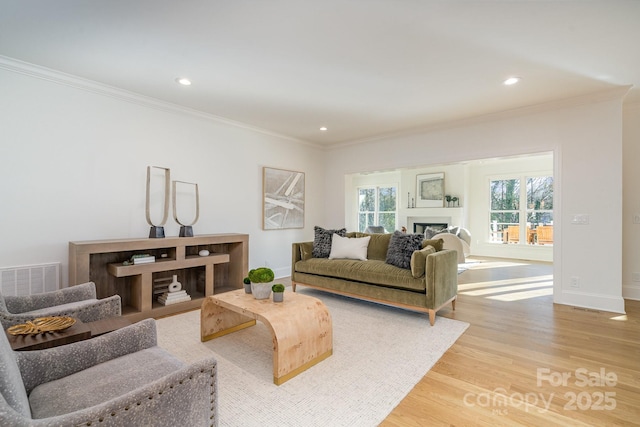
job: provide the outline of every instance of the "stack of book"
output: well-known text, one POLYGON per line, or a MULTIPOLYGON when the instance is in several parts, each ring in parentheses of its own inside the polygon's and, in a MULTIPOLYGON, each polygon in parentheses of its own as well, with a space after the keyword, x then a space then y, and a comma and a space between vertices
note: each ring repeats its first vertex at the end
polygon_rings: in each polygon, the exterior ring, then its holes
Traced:
POLYGON ((182 302, 189 301, 191 300, 191 296, 187 294, 185 290, 179 290, 181 291, 169 292, 165 292, 158 298, 158 302, 164 305, 169 305, 182 302))
POLYGON ((147 254, 144 254, 140 255, 133 255, 131 259, 132 260, 134 265, 140 264, 151 263, 155 262, 155 256, 147 254))

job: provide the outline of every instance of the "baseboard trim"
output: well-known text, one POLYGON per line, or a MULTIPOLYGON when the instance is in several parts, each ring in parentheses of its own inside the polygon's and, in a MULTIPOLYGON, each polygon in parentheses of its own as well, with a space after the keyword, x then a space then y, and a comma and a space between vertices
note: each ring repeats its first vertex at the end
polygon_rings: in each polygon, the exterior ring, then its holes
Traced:
POLYGON ((616 313, 626 314, 625 307, 624 298, 615 296, 580 292, 562 290, 560 297, 554 296, 554 302, 560 304, 616 313))
POLYGON ((622 289, 622 294, 624 299, 636 300, 640 300, 640 286, 632 285, 624 285, 622 289))

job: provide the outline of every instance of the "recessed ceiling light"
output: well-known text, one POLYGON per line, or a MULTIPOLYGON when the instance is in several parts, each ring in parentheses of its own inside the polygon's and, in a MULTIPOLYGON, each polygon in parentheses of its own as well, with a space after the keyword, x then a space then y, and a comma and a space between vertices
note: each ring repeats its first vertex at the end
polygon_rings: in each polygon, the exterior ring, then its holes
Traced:
POLYGON ((181 77, 182 78, 178 77, 180 78, 176 78, 176 82, 182 85, 188 86, 191 85, 191 81, 187 78, 181 77))
POLYGON ((320 131, 327 131, 328 129, 327 127, 323 126, 324 127, 320 127, 320 131))
POLYGON ((507 79, 502 83, 505 85, 513 85, 517 83, 521 80, 519 77, 511 77, 507 79))

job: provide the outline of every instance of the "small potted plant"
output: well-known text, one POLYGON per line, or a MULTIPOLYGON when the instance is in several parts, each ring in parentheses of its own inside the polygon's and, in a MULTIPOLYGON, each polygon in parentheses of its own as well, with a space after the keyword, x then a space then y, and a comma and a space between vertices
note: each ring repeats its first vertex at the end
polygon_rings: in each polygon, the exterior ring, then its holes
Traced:
POLYGON ((259 268, 250 270, 248 274, 251 284, 251 289, 252 293, 256 299, 264 299, 269 298, 271 291, 271 283, 274 279, 274 272, 270 268, 266 267, 261 267, 259 268))
POLYGON ((283 302, 283 297, 285 289, 285 285, 279 283, 278 284, 274 284, 271 289, 273 292, 273 302, 283 302))
POLYGON ((243 281, 245 293, 250 294, 251 292, 251 281, 248 276, 243 279, 243 281))

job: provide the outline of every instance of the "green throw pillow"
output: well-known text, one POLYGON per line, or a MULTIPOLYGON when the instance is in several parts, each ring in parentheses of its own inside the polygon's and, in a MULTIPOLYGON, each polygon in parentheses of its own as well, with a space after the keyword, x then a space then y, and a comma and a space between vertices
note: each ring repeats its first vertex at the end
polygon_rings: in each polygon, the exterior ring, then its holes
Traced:
POLYGON ((433 246, 437 253, 438 252, 442 250, 443 250, 444 240, 440 238, 438 239, 429 239, 423 240, 422 244, 422 248, 424 248, 428 246, 433 246))
POLYGON ((412 276, 415 278, 419 278, 424 276, 426 271, 426 260, 428 255, 436 252, 435 248, 429 245, 424 248, 420 250, 414 251, 412 255, 410 264, 412 276))
POLYGON ((309 259, 313 258, 313 243, 311 242, 305 242, 300 244, 301 260, 305 261, 309 259))

